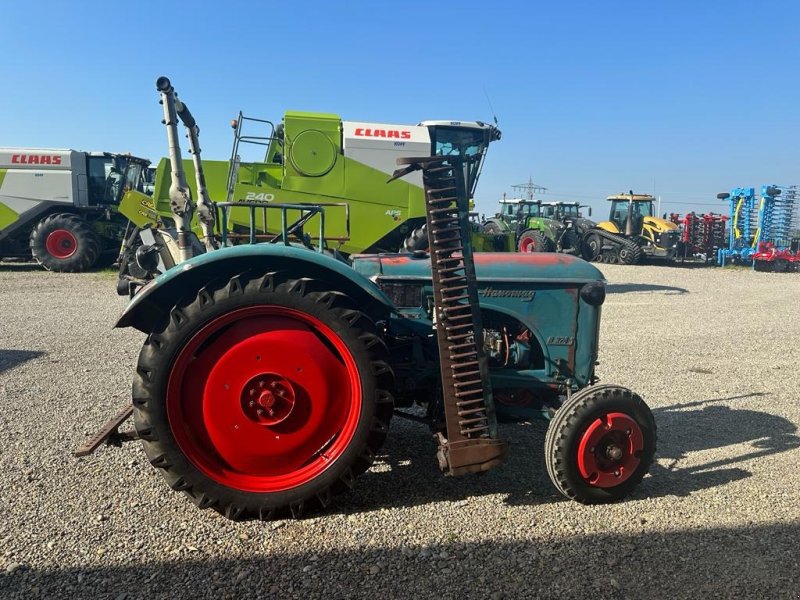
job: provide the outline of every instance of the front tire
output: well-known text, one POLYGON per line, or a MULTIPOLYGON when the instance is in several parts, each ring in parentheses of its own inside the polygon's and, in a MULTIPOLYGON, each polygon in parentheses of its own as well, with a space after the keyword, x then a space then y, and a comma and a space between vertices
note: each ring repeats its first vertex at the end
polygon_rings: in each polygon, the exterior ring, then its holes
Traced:
POLYGON ((583 259, 587 261, 599 261, 602 255, 602 249, 603 245, 602 238, 596 233, 589 233, 583 236, 581 244, 581 254, 583 259))
POLYGON ((41 266, 50 271, 63 272, 81 272, 89 269, 96 264, 100 250, 100 244, 96 235, 85 220, 77 215, 66 213, 61 213, 48 216, 40 221, 31 232, 30 241, 30 247, 33 256, 41 266))
POLYGON ((352 487, 355 477, 367 470, 385 439, 393 408, 393 374, 386 360, 389 352, 370 318, 356 309, 348 297, 307 279, 290 279, 274 272, 257 276, 244 274, 201 290, 191 302, 174 308, 160 328, 149 336, 141 351, 133 388, 135 426, 151 464, 159 468, 172 489, 186 492, 200 508, 212 507, 231 519, 248 518, 268 519, 286 511, 299 518, 310 505, 328 506, 332 495, 352 487))
POLYGON ((545 441, 546 468, 553 484, 564 496, 585 504, 607 503, 619 500, 627 495, 641 482, 654 458, 656 446, 656 424, 649 408, 639 395, 624 388, 611 385, 601 385, 584 389, 572 395, 557 412, 548 428, 545 441))
POLYGON ((635 265, 641 262, 642 256, 642 251, 640 246, 634 242, 627 241, 620 246, 617 252, 620 264, 635 265))
POLYGON ((518 252, 555 252, 555 247, 554 242, 547 237, 541 230, 528 229, 521 233, 518 240, 518 252))

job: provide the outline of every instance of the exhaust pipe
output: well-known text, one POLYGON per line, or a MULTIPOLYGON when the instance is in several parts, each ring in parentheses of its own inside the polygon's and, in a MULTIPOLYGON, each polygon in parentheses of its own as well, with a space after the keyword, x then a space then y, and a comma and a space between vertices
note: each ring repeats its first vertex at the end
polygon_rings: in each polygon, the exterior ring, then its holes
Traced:
POLYGON ((157 79, 156 87, 160 94, 164 117, 163 122, 167 130, 172 180, 169 192, 170 207, 175 219, 178 235, 179 261, 185 261, 192 257, 190 232, 193 209, 193 204, 182 166, 182 158, 177 129, 177 123, 178 119, 176 106, 177 96, 168 78, 162 76, 157 79))

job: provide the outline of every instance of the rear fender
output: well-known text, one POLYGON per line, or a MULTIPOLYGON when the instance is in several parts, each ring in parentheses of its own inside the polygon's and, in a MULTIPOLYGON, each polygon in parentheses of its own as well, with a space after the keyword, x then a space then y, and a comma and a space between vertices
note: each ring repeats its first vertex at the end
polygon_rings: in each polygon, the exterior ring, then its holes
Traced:
POLYGON ((141 288, 128 305, 116 323, 116 327, 133 327, 146 333, 151 332, 165 314, 181 301, 195 296, 198 291, 211 282, 249 271, 273 271, 287 273, 293 277, 306 277, 323 281, 334 290, 340 291, 350 296, 358 307, 374 319, 384 318, 394 310, 394 306, 386 295, 371 281, 340 261, 305 248, 268 244, 256 244, 221 249, 195 257, 169 270, 141 288))

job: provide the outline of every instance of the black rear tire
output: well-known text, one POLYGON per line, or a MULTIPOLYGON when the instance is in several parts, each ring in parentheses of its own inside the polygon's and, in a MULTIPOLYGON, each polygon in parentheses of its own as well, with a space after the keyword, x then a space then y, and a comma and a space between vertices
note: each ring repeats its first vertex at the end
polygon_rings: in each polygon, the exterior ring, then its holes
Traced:
POLYGON ((546 468, 555 487, 566 497, 585 504, 609 503, 625 497, 640 483, 652 463, 656 448, 656 425, 652 413, 641 397, 626 388, 610 385, 601 385, 586 388, 574 394, 559 409, 551 421, 546 434, 545 445, 546 468), (611 440, 619 448, 626 448, 618 459, 612 461, 605 453, 611 446, 611 442, 603 440, 611 440), (612 427, 605 427, 604 423, 610 423, 612 427))
POLYGON ((58 213, 47 216, 36 225, 31 233, 30 240, 30 247, 33 256, 41 266, 50 271, 63 272, 80 272, 90 269, 96 264, 100 251, 100 244, 97 236, 86 221, 78 215, 67 213, 58 213))
POLYGON ((401 250, 403 252, 413 253, 427 250, 429 243, 426 224, 424 224, 419 227, 414 229, 406 238, 403 243, 401 250))
MULTIPOLYGON (((201 508, 213 508, 231 519, 250 518, 268 519, 287 512, 297 518, 314 505, 328 506, 332 495, 353 487, 354 478, 368 469, 386 436, 393 409, 393 373, 387 362, 388 351, 372 320, 357 309, 347 296, 308 279, 292 279, 277 273, 243 274, 201 289, 191 301, 175 307, 146 341, 141 351, 133 385, 134 422, 149 460, 160 471, 172 489, 185 492, 201 508), (235 370, 222 374, 233 390, 227 395, 212 384, 216 353, 228 348, 227 354, 257 338, 250 324, 275 317, 256 316, 247 321, 239 315, 272 310, 288 325, 266 327, 267 335, 280 334, 288 348, 259 346, 248 360, 268 379, 283 378, 295 403, 281 422, 263 423, 264 411, 245 402, 252 378, 240 391, 235 378, 250 377, 235 370), (346 425, 331 436, 325 425, 316 425, 310 444, 316 449, 320 439, 328 440, 315 452, 299 449, 294 433, 307 425, 335 419, 325 407, 335 406, 329 398, 314 394, 314 362, 322 369, 324 359, 295 359, 304 366, 281 371, 282 358, 300 352, 305 333, 302 318, 322 325, 314 334, 323 346, 343 358, 328 360, 337 368, 346 368, 348 381, 357 381, 361 392, 357 406, 344 399, 346 425), (222 419, 232 418, 240 432, 218 427, 215 421, 193 416, 193 396, 214 394, 211 406, 223 406, 222 419), (265 441, 273 445, 275 454, 249 452, 248 447, 261 448, 265 441), (192 364, 211 360, 211 373, 199 367, 187 377, 192 364), (244 466, 240 467, 230 460, 230 447, 244 466), (288 460, 296 465, 278 472, 288 460), (308 474, 308 466, 322 464, 308 474), (347 358, 336 348, 346 348, 347 358), (215 443, 221 439, 227 448, 215 443), (233 335, 237 341, 226 342, 233 335)), ((270 387, 260 381, 260 388, 270 387)))

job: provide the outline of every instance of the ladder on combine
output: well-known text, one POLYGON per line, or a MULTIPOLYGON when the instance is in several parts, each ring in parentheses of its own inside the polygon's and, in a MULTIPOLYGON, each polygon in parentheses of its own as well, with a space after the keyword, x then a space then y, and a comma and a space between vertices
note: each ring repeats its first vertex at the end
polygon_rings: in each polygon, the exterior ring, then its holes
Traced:
POLYGON ((506 452, 506 444, 497 438, 496 420, 487 363, 483 347, 483 337, 473 256, 469 235, 470 228, 466 175, 472 164, 472 157, 452 156, 399 159, 398 164, 407 166, 394 172, 393 179, 418 170, 422 170, 426 199, 426 210, 434 299, 434 319, 438 343, 446 435, 440 432, 438 457, 441 469, 452 476, 488 470, 502 463, 506 452))

